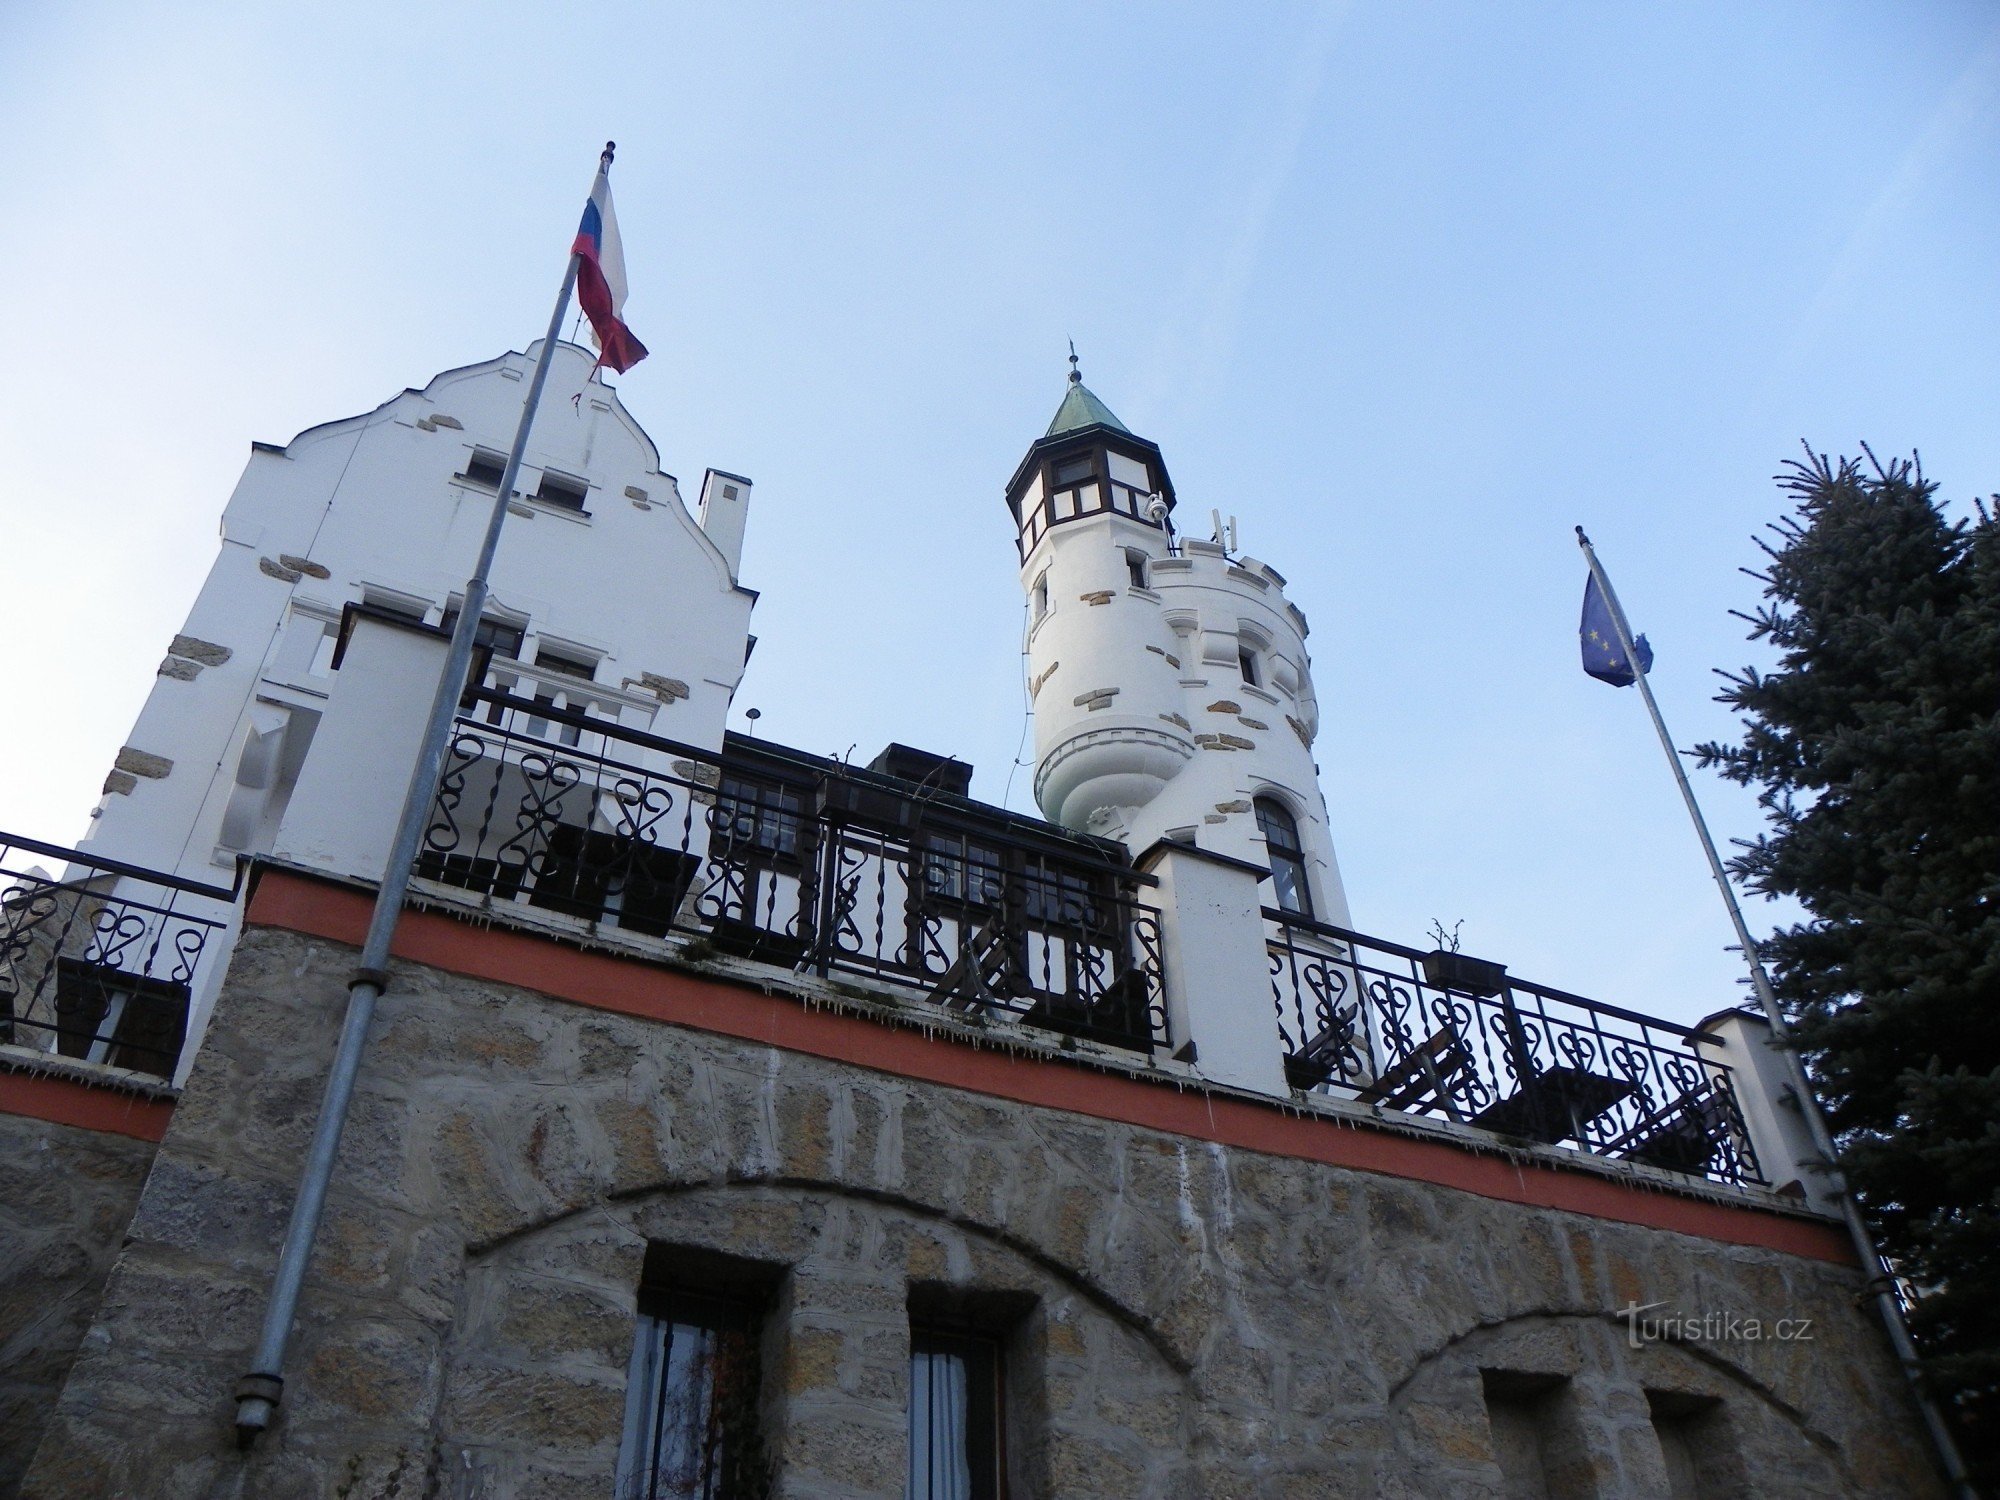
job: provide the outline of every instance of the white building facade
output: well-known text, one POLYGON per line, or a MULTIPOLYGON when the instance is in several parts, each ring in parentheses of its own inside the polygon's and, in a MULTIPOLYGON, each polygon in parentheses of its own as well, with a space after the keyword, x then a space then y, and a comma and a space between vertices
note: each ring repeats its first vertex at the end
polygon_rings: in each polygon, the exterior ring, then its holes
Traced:
MULTIPOLYGON (((111 773, 82 847, 87 854, 210 884, 228 884, 241 857, 274 852, 363 875, 367 861, 339 861, 358 831, 347 824, 341 781, 357 769, 314 754, 315 739, 336 682, 343 623, 356 615, 448 630, 479 546, 539 347, 444 373, 366 414, 309 429, 284 446, 258 444, 222 516, 220 552, 111 773)), ((649 437, 596 375, 590 352, 564 343, 556 351, 497 555, 482 641, 491 648, 487 684, 524 698, 713 751, 720 748, 727 711, 747 658, 753 593, 737 580, 751 481, 710 469, 692 515, 649 437)), ((180 1074, 198 1045, 215 974, 195 986, 180 1074)), ((427 703, 436 669, 413 665, 430 676, 409 689, 427 703)))

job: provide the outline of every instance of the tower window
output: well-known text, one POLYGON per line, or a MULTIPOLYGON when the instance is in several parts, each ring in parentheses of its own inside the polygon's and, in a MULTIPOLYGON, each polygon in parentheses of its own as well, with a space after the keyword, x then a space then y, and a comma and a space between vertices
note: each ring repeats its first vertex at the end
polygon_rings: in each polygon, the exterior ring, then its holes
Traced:
POLYGON ((996 1500, 1002 1493, 1001 1423, 998 1345, 993 1340, 941 1333, 913 1326, 911 1334, 907 1500, 996 1500))
POLYGON ((1309 918, 1314 915, 1297 823, 1287 809, 1271 797, 1257 797, 1254 802, 1255 817, 1266 844, 1276 903, 1281 910, 1309 918))
POLYGON ((1039 620, 1049 612, 1049 578, 1045 572, 1036 582, 1033 593, 1033 611, 1035 619, 1039 620))
POLYGON ((1094 458, 1087 454, 1059 461, 1055 466, 1053 488, 1068 488, 1091 480, 1095 474, 1094 458))
POLYGON ((1244 682, 1253 686, 1261 686, 1260 667, 1255 650, 1247 647, 1241 647, 1238 654, 1240 674, 1244 682))
POLYGON ((1131 587, 1138 589, 1148 588, 1147 557, 1142 551, 1128 550, 1124 553, 1131 587))

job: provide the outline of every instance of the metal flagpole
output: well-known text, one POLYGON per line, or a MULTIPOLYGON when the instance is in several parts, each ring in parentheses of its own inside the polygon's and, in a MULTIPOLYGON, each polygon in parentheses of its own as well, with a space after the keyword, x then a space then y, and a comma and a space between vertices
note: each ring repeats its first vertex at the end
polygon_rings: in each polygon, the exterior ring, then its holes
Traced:
POLYGON ((1776 998, 1732 886, 1655 699, 1619 600, 1581 525, 1575 532, 1591 573, 1607 605, 1620 647, 1649 713, 1737 935, 1756 996, 1787 1067, 1791 1087, 1830 1186, 1838 1198, 1854 1249, 1869 1277, 1871 1291, 1897 1357, 1947 1475, 1962 1500, 1980 1500, 1942 1414, 1924 1387, 1919 1359, 1893 1281, 1837 1161, 1831 1134, 1793 1043, 1791 1030, 1776 998))
MULTIPOLYGON (((440 777, 450 731, 462 696, 489 589, 488 579, 522 458, 578 274, 580 255, 571 252, 472 574, 467 583, 358 964, 350 983, 347 1009, 301 1181, 282 1247, 252 1368, 236 1385, 238 1443, 248 1448, 268 1425, 282 1394, 284 1356, 304 1274, 322 1214, 328 1183, 375 1005, 387 984, 392 939, 440 777)), ((608 142, 600 160, 600 175, 608 172, 615 148, 608 142)))

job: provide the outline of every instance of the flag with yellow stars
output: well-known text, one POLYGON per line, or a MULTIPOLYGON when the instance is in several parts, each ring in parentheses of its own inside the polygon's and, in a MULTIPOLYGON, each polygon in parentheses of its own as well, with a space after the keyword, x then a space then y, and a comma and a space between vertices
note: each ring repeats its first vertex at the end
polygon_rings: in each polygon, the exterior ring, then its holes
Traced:
MULTIPOLYGON (((1621 646, 1610 608, 1593 573, 1587 581, 1580 626, 1580 640, 1583 669, 1591 676, 1616 686, 1631 686, 1637 677, 1621 646)), ((1640 672, 1649 672, 1653 663, 1653 652, 1644 635, 1638 635, 1633 642, 1640 672)))

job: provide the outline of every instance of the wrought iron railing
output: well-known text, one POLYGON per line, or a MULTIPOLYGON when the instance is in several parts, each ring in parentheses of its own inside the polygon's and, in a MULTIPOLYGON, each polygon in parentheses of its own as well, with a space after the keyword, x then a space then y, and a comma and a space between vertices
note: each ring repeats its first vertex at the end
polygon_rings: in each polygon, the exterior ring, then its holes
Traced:
POLYGON ((233 889, 199 883, 0 832, 0 1041, 171 1079, 185 1038, 191 1000, 206 959, 219 959, 233 889))
POLYGON ((475 893, 494 906, 523 906, 643 937, 683 936, 708 949, 778 964, 799 972, 866 975, 963 1016, 1010 1015, 1030 1025, 1142 1051, 1166 1041, 1157 913, 1138 898, 1151 880, 1128 867, 1118 846, 1069 835, 922 786, 774 747, 739 745, 721 757, 591 716, 482 688, 472 691, 458 720, 417 866, 418 877, 475 893))
POLYGON ((1656 1019, 1508 976, 1501 966, 1449 952, 1426 953, 1267 908, 1267 946, 1287 1075, 1294 1087, 1327 1092, 1373 1105, 1452 1120, 1516 1139, 1573 1146, 1594 1154, 1747 1185, 1762 1180, 1739 1110, 1728 1068, 1696 1051, 1697 1033, 1656 1019))

